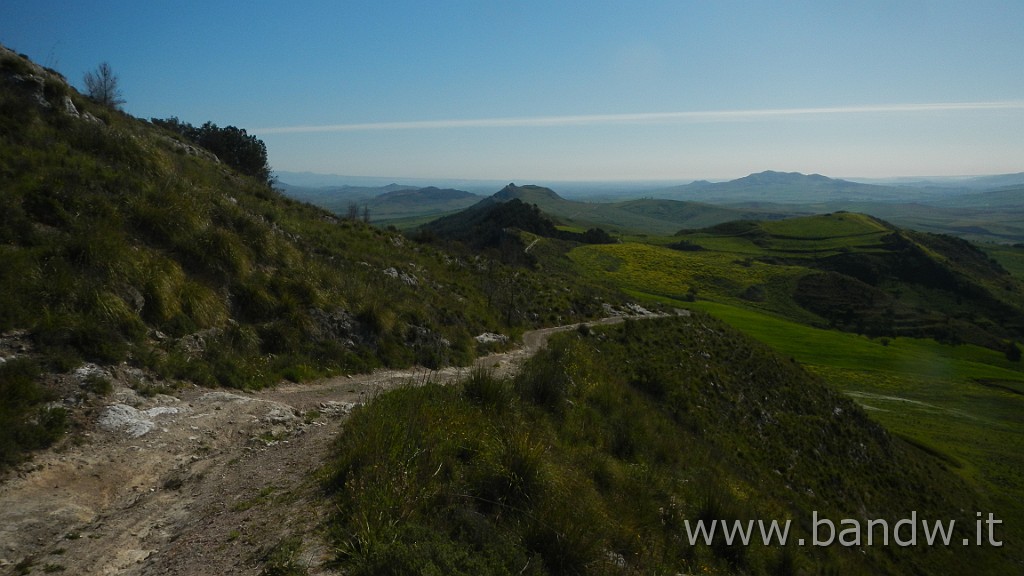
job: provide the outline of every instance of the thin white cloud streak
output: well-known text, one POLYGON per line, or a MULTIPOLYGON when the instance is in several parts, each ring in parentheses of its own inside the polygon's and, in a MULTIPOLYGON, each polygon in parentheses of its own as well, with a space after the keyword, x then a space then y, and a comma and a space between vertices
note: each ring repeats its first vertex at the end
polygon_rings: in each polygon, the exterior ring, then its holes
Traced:
POLYGON ((616 124, 636 124, 666 122, 721 122, 743 120, 755 120, 797 116, 940 112, 985 111, 996 110, 1024 110, 1024 101, 900 104, 833 107, 733 110, 618 114, 466 119, 456 119, 316 125, 306 125, 264 128, 252 131, 261 135, 274 134, 404 130, 429 130, 471 128, 590 126, 616 124))

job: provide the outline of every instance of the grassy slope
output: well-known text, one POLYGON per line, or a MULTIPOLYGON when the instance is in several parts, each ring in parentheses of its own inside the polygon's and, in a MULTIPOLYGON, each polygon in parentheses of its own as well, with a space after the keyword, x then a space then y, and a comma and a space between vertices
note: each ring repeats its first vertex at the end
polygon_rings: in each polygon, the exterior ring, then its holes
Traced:
MULTIPOLYGON (((642 244, 577 248, 571 255, 585 275, 610 279, 636 296, 648 295, 665 303, 704 309, 805 365, 864 404, 873 418, 892 430, 947 458, 971 484, 992 495, 1001 513, 1014 521, 1007 523, 1021 553, 1023 532, 1019 525, 1024 516, 1024 460, 1021 456, 1020 415, 1024 409, 1024 371, 1019 363, 1010 362, 999 352, 971 345, 952 346, 921 338, 872 339, 859 335, 811 327, 814 317, 795 314, 786 305, 787 294, 770 290, 763 301, 751 302, 735 297, 736 290, 749 282, 781 287, 800 270, 744 260, 771 251, 793 249, 789 239, 769 238, 759 246, 742 236, 725 237, 693 238, 709 251, 679 252, 642 244), (698 287, 698 302, 684 302, 690 284, 698 287)), ((815 219, 806 227, 799 222, 774 222, 763 225, 774 233, 796 237, 832 236, 818 243, 825 254, 847 245, 870 251, 882 231, 870 232, 876 223, 870 219, 851 220, 848 215, 844 222, 815 219)), ((793 253, 808 258, 815 253, 793 253)))
POLYGON ((626 289, 679 299, 694 289, 707 298, 773 312, 804 322, 824 326, 833 325, 878 334, 896 334, 954 339, 997 347, 1001 340, 1013 336, 1024 310, 1024 285, 999 269, 988 256, 965 243, 949 238, 906 231, 900 232, 885 223, 865 215, 840 213, 768 222, 724 224, 705 230, 682 233, 672 238, 634 238, 622 245, 583 247, 571 255, 583 268, 615 278, 626 289), (692 250, 668 250, 668 244, 683 241, 692 250), (833 303, 822 299, 824 291, 830 292, 833 303))
MULTIPOLYGON (((243 177, 168 131, 90 102, 58 76, 6 51, 0 63, 0 296, 0 333, 24 334, 36 366, 0 371, 0 398, 8 407, 30 405, 0 414, 1 445, 14 437, 12 419, 37 418, 30 410, 50 399, 44 391, 21 385, 23 373, 72 370, 86 360, 101 363, 128 362, 169 383, 183 381, 254 389, 286 379, 299 380, 337 371, 364 371, 380 366, 464 364, 481 351, 472 337, 484 331, 511 334, 547 322, 590 318, 601 313, 601 296, 568 275, 513 268, 473 255, 457 256, 410 241, 400 234, 338 218, 324 210, 286 198, 265 184, 243 177), (95 119, 66 114, 65 99, 95 119)), ((11 442, 33 448, 32 438, 11 442)))
POLYGON ((984 250, 1019 280, 1024 280, 1024 245, 1016 246, 990 245, 983 245, 984 250))
POLYGON ((350 574, 444 573, 615 574, 646 573, 880 573, 995 572, 1012 568, 1002 550, 991 548, 808 547, 689 545, 684 521, 723 519, 794 520, 792 538, 808 538, 812 511, 829 518, 903 518, 913 510, 921 517, 956 519, 969 531, 975 509, 990 510, 991 502, 967 489, 945 460, 886 434, 853 403, 795 365, 713 319, 698 313, 689 318, 640 321, 564 335, 529 363, 514 382, 500 382, 478 373, 460 387, 407 389, 383 397, 353 414, 324 478, 337 512, 331 523, 342 567, 350 574))

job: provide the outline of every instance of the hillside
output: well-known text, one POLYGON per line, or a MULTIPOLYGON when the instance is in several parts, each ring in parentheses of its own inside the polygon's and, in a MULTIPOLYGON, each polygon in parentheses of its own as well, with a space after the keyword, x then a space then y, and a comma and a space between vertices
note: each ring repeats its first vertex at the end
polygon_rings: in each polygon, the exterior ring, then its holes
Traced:
MULTIPOLYGON (((1021 335, 1022 283, 966 241, 902 230, 864 214, 843 214, 769 221, 778 213, 725 209, 684 202, 643 200, 601 206, 565 200, 549 188, 513 185, 480 202, 455 190, 394 188, 383 193, 390 206, 469 201, 475 205, 434 223, 435 243, 425 234, 409 236, 290 198, 179 131, 99 105, 73 90, 60 75, 0 48, 0 542, 0 567, 19 573, 229 574, 928 573, 1012 573, 1021 563, 1024 482, 1019 424, 1024 382, 1018 362, 991 346, 1021 335), (765 545, 687 542, 687 521, 792 521, 792 538, 813 538, 812 517, 900 520, 956 521, 955 541, 973 536, 975 513, 996 512, 1007 546, 765 545), (593 228, 602 221, 639 233, 619 243, 593 228), (735 331, 701 308, 744 327, 735 331)), ((263 147, 242 129, 222 131, 263 147)))
POLYGON ((778 313, 797 321, 878 336, 930 337, 947 342, 966 342, 1001 350, 1006 339, 1024 337, 1024 286, 984 252, 965 241, 952 237, 904 230, 869 216, 846 212, 766 222, 738 221, 695 231, 683 231, 661 245, 646 244, 594 247, 576 250, 572 257, 589 268, 599 268, 628 280, 624 287, 687 300, 695 295, 778 313))
POLYGON ((636 321, 605 328, 584 328, 561 336, 509 380, 478 371, 458 387, 430 386, 399 391, 356 411, 336 445, 325 483, 335 512, 328 521, 337 561, 347 574, 443 573, 448 574, 584 574, 687 573, 734 574, 899 574, 973 571, 992 574, 1013 565, 999 550, 920 545, 908 550, 875 545, 812 547, 812 517, 896 520, 914 510, 919 518, 947 518, 971 526, 972 510, 987 505, 944 462, 872 424, 861 408, 800 368, 704 314, 636 321), (762 545, 755 527, 751 545, 727 544, 720 533, 710 542, 687 539, 695 521, 792 521, 788 546, 762 545))
POLYGON ((5 396, 1 463, 17 459, 17 445, 36 446, 29 436, 49 437, 35 424, 53 422, 52 430, 63 429, 63 411, 49 411, 37 419, 33 407, 76 390, 39 388, 40 374, 66 374, 86 362, 108 365, 126 363, 141 372, 135 385, 155 393, 186 382, 254 389, 278 382, 387 366, 466 364, 482 349, 473 337, 485 332, 511 334, 552 318, 590 317, 601 312, 601 302, 568 279, 522 271, 501 287, 494 280, 514 274, 499 263, 470 262, 409 241, 405 237, 286 198, 262 181, 244 176, 180 134, 95 104, 76 92, 61 76, 5 49, 0 55, 0 276, 0 347, 6 360, 0 371, 5 396), (15 420, 27 426, 24 433, 13 428, 15 420))
POLYGON ((502 194, 511 188, 511 186, 494 196, 487 198, 460 212, 439 218, 420 227, 418 233, 420 239, 459 243, 474 250, 488 250, 500 252, 504 261, 533 264, 537 261, 529 253, 531 248, 525 244, 521 232, 526 232, 529 236, 573 242, 595 244, 615 242, 613 238, 600 228, 592 228, 582 233, 559 228, 554 221, 541 211, 536 204, 530 204, 513 195, 503 199, 502 194))
POLYGON ((992 498, 1007 518, 1024 518, 1024 459, 1017 448, 1021 440, 1020 413, 1024 406, 1024 367, 1019 359, 1024 288, 1020 274, 1020 250, 1007 247, 991 253, 1015 272, 1010 273, 977 247, 954 237, 908 231, 863 214, 840 213, 768 222, 737 222, 663 238, 648 237, 613 245, 576 247, 570 254, 582 277, 604 279, 634 296, 668 305, 709 312, 806 367, 867 409, 872 420, 949 463, 965 481, 992 498))

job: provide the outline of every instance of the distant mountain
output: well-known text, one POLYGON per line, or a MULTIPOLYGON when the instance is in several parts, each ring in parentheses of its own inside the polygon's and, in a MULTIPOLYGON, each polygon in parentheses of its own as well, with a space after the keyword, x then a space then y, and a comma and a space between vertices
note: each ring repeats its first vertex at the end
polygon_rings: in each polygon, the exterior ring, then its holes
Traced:
POLYGON ((278 181, 287 183, 291 185, 310 188, 337 187, 353 187, 380 188, 390 184, 395 184, 410 188, 420 188, 430 186, 435 186, 441 188, 452 188, 469 191, 478 194, 488 194, 504 183, 499 180, 484 180, 441 178, 417 178, 390 176, 379 177, 375 176, 358 176, 304 172, 295 172, 278 170, 274 172, 278 181))
POLYGON ((378 223, 388 223, 400 220, 440 215, 464 209, 478 202, 482 197, 466 191, 454 189, 443 189, 431 186, 423 188, 402 188, 386 192, 364 202, 370 213, 371 219, 378 223))
POLYGON ((952 196, 934 202, 935 206, 952 207, 985 208, 994 208, 999 207, 1024 213, 1024 184, 1013 185, 996 189, 952 196))
POLYGON ((862 183, 906 187, 939 187, 966 191, 971 190, 987 190, 1011 186, 1024 186, 1024 172, 1017 173, 977 176, 947 177, 907 177, 880 179, 850 178, 849 180, 862 183))
POLYGON ((442 201, 472 199, 478 200, 479 196, 462 190, 450 189, 441 189, 432 186, 423 188, 410 188, 404 187, 379 195, 375 200, 382 201, 410 200, 415 202, 426 201, 442 201))
POLYGON ((960 184, 968 187, 982 189, 992 189, 1013 186, 1020 187, 1024 186, 1024 172, 1019 173, 985 176, 971 177, 967 179, 960 184))
POLYGON ((393 183, 382 186, 355 186, 349 185, 316 187, 298 186, 279 181, 277 188, 290 197, 319 206, 340 215, 346 214, 354 204, 361 210, 368 209, 372 220, 379 224, 390 224, 403 220, 434 216, 461 210, 479 201, 480 196, 466 191, 447 188, 443 189, 431 186, 424 188, 393 183))
POLYGON ((514 199, 518 199, 528 203, 566 202, 566 200, 549 188, 533 185, 518 186, 513 183, 511 183, 492 196, 495 200, 502 201, 506 201, 514 199))
POLYGON ((771 171, 765 171, 727 182, 716 182, 698 181, 690 184, 663 189, 650 193, 653 197, 717 203, 763 202, 801 204, 843 200, 860 201, 907 202, 949 193, 945 189, 940 191, 927 188, 887 186, 854 182, 831 178, 818 174, 787 173, 771 171))
POLYGON ((278 182, 275 187, 280 190, 289 197, 316 205, 338 214, 343 214, 353 202, 361 205, 368 200, 384 194, 409 190, 413 190, 417 188, 394 184, 377 187, 353 186, 346 185, 338 186, 321 186, 317 187, 301 186, 283 182, 278 182))

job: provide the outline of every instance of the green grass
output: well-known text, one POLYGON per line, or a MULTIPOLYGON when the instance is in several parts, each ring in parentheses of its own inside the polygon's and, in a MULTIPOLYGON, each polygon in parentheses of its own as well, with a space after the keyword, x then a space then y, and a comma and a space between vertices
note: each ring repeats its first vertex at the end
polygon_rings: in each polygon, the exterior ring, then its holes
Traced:
MULTIPOLYGON (((242 176, 204 158, 183 153, 175 132, 94 105, 60 83, 62 95, 105 122, 91 123, 41 109, 31 97, 7 85, 0 90, 0 189, 0 267, 7 273, 0 276, 0 330, 29 329, 38 350, 57 368, 65 371, 83 360, 114 362, 131 360, 168 378, 242 388, 259 388, 284 379, 298 380, 343 371, 363 371, 382 366, 466 364, 476 355, 474 336, 483 332, 517 333, 526 327, 592 317, 601 311, 593 290, 554 270, 518 269, 471 254, 454 255, 410 240, 398 232, 338 218, 312 206, 288 199, 258 180, 242 176), (495 277, 517 277, 515 298, 501 299, 495 277)), ((13 57, 0 65, 20 69, 29 65, 13 57)))
POLYGON ((761 223, 761 228, 771 234, 784 237, 817 240, 844 239, 863 237, 869 237, 891 232, 887 227, 869 216, 852 213, 835 213, 804 218, 792 218, 761 223))
POLYGON ((1006 269, 1018 279, 1024 280, 1024 246, 1012 246, 989 244, 982 244, 981 246, 989 255, 995 259, 1006 269))
POLYGON ((1003 355, 993 350, 972 345, 953 346, 916 338, 874 338, 831 330, 810 327, 787 319, 757 311, 711 302, 701 301, 685 305, 709 312, 773 347, 780 352, 811 366, 825 366, 869 372, 895 373, 900 375, 965 380, 980 378, 1024 380, 1021 364, 1007 361, 1003 355))
MULTIPOLYGON (((618 302, 617 292, 577 281, 562 250, 546 250, 552 256, 532 267, 512 266, 479 254, 451 252, 413 241, 396 230, 338 218, 327 211, 286 198, 261 180, 245 176, 204 156, 185 153, 175 132, 92 103, 55 77, 47 82, 47 109, 17 83, 0 85, 0 329, 0 333, 25 329, 44 369, 63 373, 87 361, 109 364, 127 362, 166 381, 256 389, 279 382, 383 367, 465 365, 479 352, 474 335, 495 331, 514 337, 527 328, 594 318, 602 313, 602 301, 618 302), (97 123, 63 114, 65 95, 81 110, 101 119, 97 123)), ((3 74, 32 71, 29 62, 13 56, 0 61, 3 74)))
POLYGON ((1020 425, 1024 424, 1024 397, 1002 388, 984 385, 983 381, 1003 382, 1006 388, 1024 387, 1024 372, 1020 363, 1012 363, 995 351, 971 345, 952 346, 912 338, 878 339, 809 327, 770 315, 711 302, 685 304, 708 312, 799 361, 865 407, 869 415, 893 432, 922 443, 955 462, 958 472, 991 497, 998 507, 998 515, 1010 519, 1006 529, 1018 542, 1024 535, 1020 522, 1024 515, 1024 456, 1020 425))
MULTIPOLYGON (((1021 455, 1024 405, 1024 366, 1008 360, 1001 350, 969 344, 953 345, 926 338, 867 336, 825 328, 828 324, 808 312, 794 313, 790 280, 810 270, 797 263, 843 253, 869 253, 877 249, 884 231, 872 218, 840 214, 688 234, 682 237, 706 249, 702 251, 675 252, 662 247, 637 243, 576 248, 570 255, 584 276, 607 279, 638 298, 648 298, 668 305, 706 311, 801 363, 855 400, 874 419, 918 449, 939 458, 978 491, 988 495, 998 516, 1006 518, 1006 532, 1010 540, 1024 542, 1024 459, 1021 455), (736 296, 745 282, 768 286, 764 300, 755 303, 736 296), (687 302, 689 286, 696 286, 697 302, 687 302), (767 258, 785 256, 788 266, 767 258)), ((950 252, 942 240, 925 238, 921 250, 935 260, 964 266, 976 261, 954 243, 950 252)), ((1012 263, 1016 248, 989 251, 1002 262, 1012 263)), ((981 283, 992 283, 981 262, 973 273, 981 283)), ((941 296, 921 294, 919 306, 941 296)), ((660 245, 664 239, 641 239, 660 245)))
POLYGON ((794 519, 794 529, 804 537, 812 509, 831 517, 899 518, 913 510, 924 516, 970 522, 975 508, 990 510, 992 502, 959 476, 941 446, 928 453, 919 443, 891 438, 856 406, 795 364, 706 315, 696 312, 693 317, 635 322, 562 334, 526 365, 520 377, 506 382, 478 372, 461 386, 409 388, 388 393, 354 412, 339 439, 324 478, 336 513, 330 523, 340 569, 350 574, 448 573, 530 574, 713 573, 773 574, 794 569, 814 573, 931 573, 941 571, 1010 569, 1001 549, 928 549, 731 547, 721 543, 691 546, 684 538, 685 519, 794 519))
POLYGON ((795 305, 790 295, 795 280, 808 272, 805 267, 768 264, 737 253, 713 250, 693 251, 681 251, 651 244, 626 242, 621 244, 581 246, 571 252, 570 257, 586 277, 610 281, 622 289, 634 294, 644 294, 675 300, 687 300, 692 292, 699 297, 733 303, 747 302, 749 306, 786 313, 791 316, 811 322, 823 322, 819 317, 795 305), (753 289, 760 292, 756 302, 744 297, 753 289))

